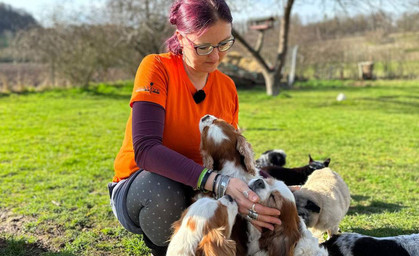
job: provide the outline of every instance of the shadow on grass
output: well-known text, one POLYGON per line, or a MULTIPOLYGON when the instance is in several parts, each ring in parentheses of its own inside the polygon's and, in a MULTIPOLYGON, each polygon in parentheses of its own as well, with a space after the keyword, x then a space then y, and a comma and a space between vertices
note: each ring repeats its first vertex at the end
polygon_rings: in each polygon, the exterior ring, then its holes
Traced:
POLYGON ((254 128, 247 128, 244 130, 249 131, 280 131, 284 129, 277 128, 261 127, 256 127, 254 128))
POLYGON ((75 256, 74 254, 66 252, 52 252, 45 248, 41 245, 37 243, 29 243, 23 239, 6 238, 2 237, 0 239, 0 255, 5 256, 36 256, 40 255, 45 256, 75 256))
POLYGON ((358 100, 362 100, 375 102, 384 103, 389 103, 398 105, 402 105, 417 108, 419 108, 419 97, 415 96, 381 96, 376 98, 368 97, 358 98, 358 100), (403 98, 418 100, 418 102, 411 102, 403 101, 403 98))
POLYGON ((344 90, 350 92, 362 91, 366 89, 371 90, 379 89, 382 90, 399 90, 401 89, 406 92, 411 92, 413 96, 419 92, 419 88, 414 82, 410 82, 406 84, 400 83, 400 81, 396 81, 392 85, 390 81, 386 81, 385 85, 378 82, 374 82, 350 81, 333 81, 335 80, 325 81, 320 80, 318 81, 314 80, 311 82, 300 82, 296 84, 292 87, 282 88, 282 92, 287 90, 292 91, 340 91, 344 90))
POLYGON ((358 233, 364 235, 379 237, 397 236, 400 235, 407 235, 414 234, 419 232, 419 230, 414 230, 395 228, 388 227, 384 228, 370 229, 354 228, 353 227, 352 232, 358 233))
POLYGON ((43 94, 47 93, 54 92, 64 95, 71 95, 84 94, 93 96, 104 97, 114 99, 124 99, 129 100, 132 92, 132 86, 133 86, 131 82, 123 82, 119 83, 108 83, 94 84, 87 87, 58 88, 51 88, 39 91, 33 89, 25 90, 18 92, 14 92, 6 93, 0 92, 0 98, 5 97, 12 95, 20 95, 20 96, 36 94, 43 94))
MULTIPOLYGON (((402 205, 377 201, 372 200, 369 205, 360 205, 358 202, 356 206, 354 206, 350 207, 348 211, 347 215, 364 214, 377 214, 385 212, 396 212, 400 211, 404 208, 406 208, 406 207, 402 205)), ((371 197, 366 196, 356 195, 351 195, 352 200, 357 202, 366 201, 371 197)))
POLYGON ((371 196, 356 195, 351 195, 352 200, 357 201, 364 201, 369 199, 370 197, 371 196))
POLYGON ((118 99, 116 100, 123 99, 129 101, 131 94, 120 94, 122 93, 115 90, 113 90, 105 91, 107 90, 101 91, 96 88, 84 88, 79 90, 82 92, 90 95, 107 98, 114 99, 118 99))

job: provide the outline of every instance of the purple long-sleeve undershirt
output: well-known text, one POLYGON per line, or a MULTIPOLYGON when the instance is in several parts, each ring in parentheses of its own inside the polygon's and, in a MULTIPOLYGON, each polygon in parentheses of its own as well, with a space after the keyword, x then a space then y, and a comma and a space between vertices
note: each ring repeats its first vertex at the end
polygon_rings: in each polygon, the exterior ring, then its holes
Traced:
POLYGON ((132 135, 135 158, 138 167, 193 187, 196 187, 199 176, 204 168, 192 160, 173 150, 168 148, 162 144, 165 116, 165 111, 163 107, 155 103, 143 101, 139 101, 133 103, 132 110, 132 135))

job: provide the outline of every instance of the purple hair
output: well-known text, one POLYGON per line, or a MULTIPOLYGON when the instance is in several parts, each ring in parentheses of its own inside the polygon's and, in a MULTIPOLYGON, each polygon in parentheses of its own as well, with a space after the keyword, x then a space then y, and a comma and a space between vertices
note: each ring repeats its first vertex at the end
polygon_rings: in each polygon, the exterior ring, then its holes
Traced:
MULTIPOLYGON (((214 24, 219 20, 221 20, 232 23, 233 19, 229 8, 224 0, 176 0, 171 7, 169 19, 170 23, 176 26, 176 29, 186 34, 191 33, 202 33, 209 27, 214 24)), ((177 55, 182 54, 182 49, 175 32, 175 34, 166 41, 167 50, 177 55)))

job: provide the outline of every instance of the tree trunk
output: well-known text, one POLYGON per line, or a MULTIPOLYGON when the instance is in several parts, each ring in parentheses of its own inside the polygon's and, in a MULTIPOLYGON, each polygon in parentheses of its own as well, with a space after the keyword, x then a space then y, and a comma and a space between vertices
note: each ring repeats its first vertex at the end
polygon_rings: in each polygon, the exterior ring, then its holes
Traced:
POLYGON ((281 20, 281 25, 279 42, 278 51, 278 58, 276 64, 275 69, 277 72, 279 81, 282 77, 283 73, 282 73, 284 65, 285 65, 287 50, 288 50, 288 41, 290 22, 291 12, 294 1, 295 0, 288 0, 286 5, 284 9, 284 14, 281 20))
POLYGON ((55 79, 55 68, 56 64, 55 63, 55 59, 53 59, 50 63, 50 82, 53 88, 54 87, 55 87, 56 84, 55 79))
POLYGON ((233 28, 232 31, 232 33, 236 40, 240 42, 244 48, 248 51, 260 66, 261 68, 265 70, 269 70, 270 68, 266 62, 258 52, 250 46, 248 42, 233 28))
POLYGON ((295 0, 287 0, 287 3, 284 9, 284 13, 281 24, 281 29, 278 47, 278 54, 276 60, 273 67, 269 65, 266 61, 260 54, 260 50, 258 44, 254 48, 247 43, 241 35, 233 28, 232 34, 241 44, 252 56, 260 66, 265 80, 266 86, 266 91, 268 95, 274 96, 279 94, 280 90, 280 83, 282 76, 282 70, 286 59, 288 39, 290 23, 291 11, 295 0))
POLYGON ((264 77, 265 82, 266 90, 267 95, 272 96, 276 96, 279 94, 280 90, 280 80, 277 76, 277 74, 276 70, 262 70, 262 73, 264 77))

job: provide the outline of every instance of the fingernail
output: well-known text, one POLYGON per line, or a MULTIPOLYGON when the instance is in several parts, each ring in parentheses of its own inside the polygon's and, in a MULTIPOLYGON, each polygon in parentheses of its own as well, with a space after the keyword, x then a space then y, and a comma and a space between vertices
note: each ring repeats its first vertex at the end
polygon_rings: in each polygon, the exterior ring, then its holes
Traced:
POLYGON ((252 196, 251 199, 252 201, 256 201, 257 200, 257 196, 252 196))
POLYGON ((269 228, 271 231, 274 231, 274 226, 270 225, 269 228))
POLYGON ((282 214, 281 213, 280 211, 277 211, 277 214, 278 216, 282 214))

